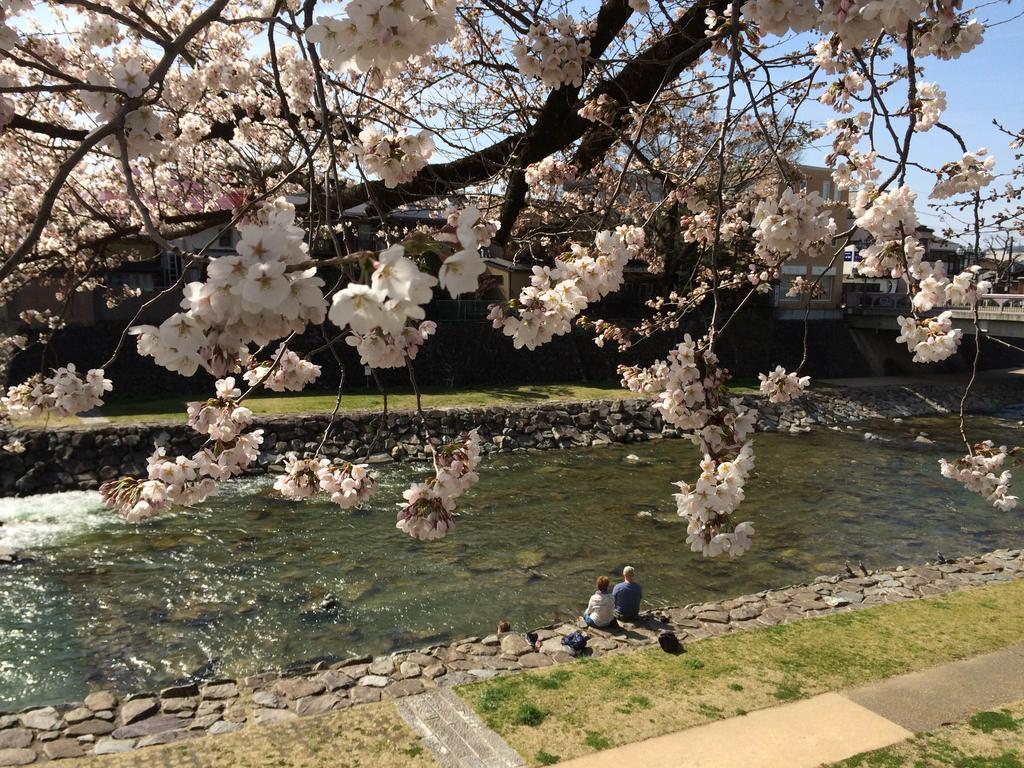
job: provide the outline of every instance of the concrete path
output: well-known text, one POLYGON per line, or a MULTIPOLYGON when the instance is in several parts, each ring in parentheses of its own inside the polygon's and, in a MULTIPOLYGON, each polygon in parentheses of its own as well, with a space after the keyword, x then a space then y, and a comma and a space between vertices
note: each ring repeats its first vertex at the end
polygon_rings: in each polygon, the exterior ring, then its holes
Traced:
POLYGON ((931 730, 942 725, 963 720, 977 712, 1024 699, 1024 645, 1020 645, 962 661, 950 663, 847 691, 844 695, 853 701, 910 730, 917 732, 931 730))
POLYGON ((823 694, 803 701, 762 710, 605 751, 559 764, 568 768, 619 768, 636 765, 652 768, 767 768, 784 765, 788 768, 813 768, 902 741, 919 731, 930 730, 944 724, 961 720, 976 712, 1024 699, 1024 644, 966 660, 946 664, 844 692, 823 694))
POLYGON ((459 697, 449 689, 439 689, 426 693, 396 700, 396 706, 403 719, 419 734, 441 768, 518 768, 526 765, 525 761, 496 734, 485 726, 459 697))
POLYGON ((742 717, 717 721, 680 732, 589 755, 558 764, 565 767, 612 768, 635 766, 650 768, 776 768, 783 766, 790 768, 814 767, 843 759, 857 753, 890 745, 912 737, 912 733, 836 693, 828 693, 795 703, 756 711, 742 717))

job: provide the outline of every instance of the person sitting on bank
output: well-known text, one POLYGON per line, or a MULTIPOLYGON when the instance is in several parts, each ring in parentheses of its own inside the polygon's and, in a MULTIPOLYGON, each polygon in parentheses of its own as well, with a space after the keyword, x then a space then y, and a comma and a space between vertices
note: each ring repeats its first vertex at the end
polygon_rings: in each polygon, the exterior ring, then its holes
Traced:
POLYGON ((601 575, 596 582, 596 591, 591 597, 583 617, 584 622, 588 626, 601 628, 611 625, 615 620, 613 600, 608 591, 610 581, 607 576, 601 575))
POLYGON ((639 618, 642 595, 642 589, 640 584, 635 581, 635 569, 628 565, 622 570, 623 581, 615 586, 612 593, 614 605, 614 614, 617 619, 632 620, 639 618))
POLYGON ((507 633, 511 631, 511 625, 509 621, 505 619, 501 619, 497 625, 497 633, 499 636, 507 633))

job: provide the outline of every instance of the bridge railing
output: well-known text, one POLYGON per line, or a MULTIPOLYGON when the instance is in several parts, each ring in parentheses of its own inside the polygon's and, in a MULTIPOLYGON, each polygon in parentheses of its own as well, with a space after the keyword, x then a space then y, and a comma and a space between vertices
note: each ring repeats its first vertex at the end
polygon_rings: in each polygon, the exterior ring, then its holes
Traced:
MULTIPOLYGON (((858 314, 891 314, 911 311, 911 300, 908 294, 886 294, 867 292, 849 292, 846 296, 846 311, 858 314)), ((1017 315, 1024 316, 1024 294, 983 294, 980 298, 978 304, 979 311, 984 314, 1017 315)), ((965 303, 949 303, 943 307, 932 310, 931 315, 949 308, 956 313, 971 312, 971 306, 965 303)))

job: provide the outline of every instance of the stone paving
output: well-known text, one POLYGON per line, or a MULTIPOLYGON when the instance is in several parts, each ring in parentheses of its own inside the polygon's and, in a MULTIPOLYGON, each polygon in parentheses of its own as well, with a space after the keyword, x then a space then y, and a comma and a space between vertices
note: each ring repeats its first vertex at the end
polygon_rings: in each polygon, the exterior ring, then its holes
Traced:
MULTIPOLYGON (((477 637, 376 658, 362 657, 254 675, 237 680, 214 680, 123 696, 107 691, 94 691, 82 701, 59 707, 44 707, 0 716, 0 766, 16 766, 93 754, 109 754, 241 730, 246 724, 280 723, 387 698, 397 699, 518 671, 570 662, 575 658, 564 650, 560 639, 580 627, 570 621, 538 629, 541 648, 532 648, 521 633, 477 637)), ((1024 555, 1020 550, 1003 550, 917 567, 819 577, 811 583, 649 613, 642 621, 604 630, 587 628, 591 653, 596 656, 650 646, 664 628, 673 630, 683 642, 796 621, 800 619, 914 599, 1024 577, 1024 555)))
POLYGON ((518 768, 526 765, 525 761, 495 733, 485 726, 461 699, 448 689, 440 689, 400 700, 396 704, 399 714, 419 734, 441 768, 518 768))

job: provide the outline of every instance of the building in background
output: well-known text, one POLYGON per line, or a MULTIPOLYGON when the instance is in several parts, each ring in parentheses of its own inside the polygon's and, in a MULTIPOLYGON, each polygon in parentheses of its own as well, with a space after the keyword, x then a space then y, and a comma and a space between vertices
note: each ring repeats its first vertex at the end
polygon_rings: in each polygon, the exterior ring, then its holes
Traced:
MULTIPOLYGON (((843 287, 844 274, 842 257, 834 257, 834 251, 830 250, 820 255, 805 254, 794 257, 781 266, 780 283, 774 288, 773 299, 776 316, 782 319, 832 319, 842 317, 843 287), (798 277, 816 287, 812 295, 787 296, 788 292, 798 277)), ((847 230, 852 222, 849 207, 849 193, 836 187, 832 180, 831 169, 801 164, 796 167, 802 179, 801 189, 819 192, 832 211, 838 233, 847 230)), ((834 247, 840 247, 837 240, 834 247)))

